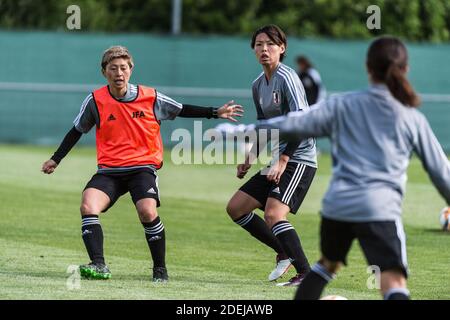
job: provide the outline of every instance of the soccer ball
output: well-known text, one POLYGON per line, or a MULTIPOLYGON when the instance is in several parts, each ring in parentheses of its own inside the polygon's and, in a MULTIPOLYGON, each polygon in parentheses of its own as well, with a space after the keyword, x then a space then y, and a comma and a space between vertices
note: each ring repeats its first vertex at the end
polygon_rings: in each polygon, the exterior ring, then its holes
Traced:
POLYGON ((329 295, 324 297, 323 297, 319 300, 348 300, 348 299, 342 296, 336 295, 329 295))
POLYGON ((440 224, 443 230, 446 231, 450 231, 450 207, 446 207, 442 209, 440 215, 440 224))

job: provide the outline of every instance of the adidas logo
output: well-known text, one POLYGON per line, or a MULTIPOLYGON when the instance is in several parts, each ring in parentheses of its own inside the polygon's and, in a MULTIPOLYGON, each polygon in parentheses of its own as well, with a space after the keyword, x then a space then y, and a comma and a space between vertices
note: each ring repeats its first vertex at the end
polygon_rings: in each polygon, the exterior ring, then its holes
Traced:
POLYGON ((272 192, 280 194, 280 190, 278 186, 277 189, 276 187, 273 191, 272 189, 272 192))
POLYGON ((88 234, 92 234, 92 231, 91 231, 87 229, 82 232, 82 236, 84 236, 88 234))
POLYGON ((112 121, 116 120, 116 119, 112 113, 108 118, 108 121, 112 121))
POLYGON ((162 239, 162 237, 160 236, 155 236, 151 237, 149 240, 148 238, 148 242, 152 242, 162 239))
POLYGON ((153 187, 151 188, 146 192, 152 194, 156 194, 156 192, 154 188, 153 187))

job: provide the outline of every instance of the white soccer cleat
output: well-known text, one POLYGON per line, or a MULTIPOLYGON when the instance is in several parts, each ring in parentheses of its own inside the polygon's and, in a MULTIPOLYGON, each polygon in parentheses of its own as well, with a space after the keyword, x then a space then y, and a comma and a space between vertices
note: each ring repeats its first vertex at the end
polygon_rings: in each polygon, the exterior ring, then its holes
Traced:
POLYGON ((284 275, 289 269, 292 265, 290 259, 288 258, 284 259, 279 255, 277 255, 276 260, 276 265, 275 269, 271 272, 268 278, 269 281, 274 281, 278 279, 284 275))

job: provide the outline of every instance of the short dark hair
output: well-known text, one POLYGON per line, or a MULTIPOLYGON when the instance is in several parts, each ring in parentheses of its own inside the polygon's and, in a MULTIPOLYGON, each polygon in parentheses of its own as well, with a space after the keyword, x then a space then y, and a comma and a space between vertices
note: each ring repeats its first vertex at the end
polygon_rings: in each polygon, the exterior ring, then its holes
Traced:
MULTIPOLYGON (((256 40, 256 38, 259 34, 264 33, 276 44, 279 46, 284 45, 286 50, 287 48, 287 39, 285 34, 282 30, 281 28, 276 25, 272 24, 268 25, 266 25, 260 28, 255 31, 252 37, 251 44, 251 48, 254 49, 256 40)), ((286 53, 286 51, 280 55, 280 62, 281 60, 282 62, 285 57, 286 53)))

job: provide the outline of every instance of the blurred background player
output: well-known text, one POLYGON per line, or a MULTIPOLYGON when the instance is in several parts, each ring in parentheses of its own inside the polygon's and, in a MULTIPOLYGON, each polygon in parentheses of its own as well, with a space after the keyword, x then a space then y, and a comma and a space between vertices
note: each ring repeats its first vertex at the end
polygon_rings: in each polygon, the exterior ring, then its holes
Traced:
MULTIPOLYGON (((292 264, 295 268, 297 273, 292 279, 280 285, 298 285, 309 271, 310 267, 299 238, 294 228, 287 219, 289 212, 295 214, 303 201, 315 175, 317 165, 315 139, 305 139, 288 143, 284 141, 280 141, 277 152, 279 158, 272 159, 271 167, 266 176, 261 170, 252 177, 233 195, 227 206, 227 212, 234 222, 246 230, 254 237, 273 249, 277 253, 275 270, 268 276, 270 281, 276 280, 286 272, 292 264), (264 221, 252 211, 257 208, 264 210, 264 221)), ((253 83, 252 89, 254 102, 259 120, 268 119, 295 111, 306 111, 308 107, 303 87, 294 70, 281 63, 286 54, 287 42, 285 34, 277 25, 267 25, 257 30, 253 35, 251 45, 258 61, 263 66, 263 71, 253 83)), ((237 168, 237 177, 243 179, 251 166, 251 160, 248 156, 244 164, 239 164, 237 168)), ((258 149, 258 142, 254 142, 254 146, 258 149)))
POLYGON ((297 73, 303 85, 309 106, 318 103, 326 97, 326 91, 319 73, 313 66, 309 59, 306 56, 300 55, 296 57, 297 69, 297 73))
POLYGON ((126 47, 116 46, 105 51, 102 60, 101 67, 108 84, 88 95, 81 106, 81 111, 74 121, 74 126, 68 133, 58 149, 51 158, 43 164, 42 171, 47 174, 52 174, 61 161, 78 141, 83 133, 87 133, 96 125, 96 136, 98 171, 87 184, 83 192, 81 205, 82 227, 82 235, 91 263, 80 266, 80 274, 84 277, 94 279, 107 279, 112 276, 105 262, 103 251, 103 233, 98 216, 107 210, 125 193, 130 192, 144 230, 153 261, 153 281, 160 282, 168 280, 165 258, 166 251, 164 226, 157 213, 157 209, 160 205, 157 171, 162 166, 163 156, 163 147, 160 132, 160 121, 171 120, 178 116, 182 117, 221 118, 235 121, 234 116, 241 116, 242 108, 230 102, 219 108, 207 108, 179 103, 152 88, 128 83, 134 68, 133 58, 126 47))
POLYGON ((446 201, 450 205, 450 164, 442 148, 423 114, 416 109, 421 102, 406 77, 408 69, 408 55, 405 45, 396 37, 382 37, 372 42, 368 51, 366 63, 371 86, 367 90, 328 98, 306 114, 297 113, 291 116, 270 120, 262 128, 280 128, 280 136, 289 140, 310 137, 329 137, 333 146, 333 175, 327 192, 322 202, 321 241, 322 256, 298 288, 296 299, 318 299, 327 283, 332 280, 342 264, 346 264, 346 258, 354 238, 358 240, 369 265, 378 266, 381 272, 380 284, 383 297, 388 300, 409 300, 409 292, 405 286, 408 273, 405 237, 401 217, 401 207, 407 179, 407 169, 412 152, 417 154, 433 183, 446 201))

